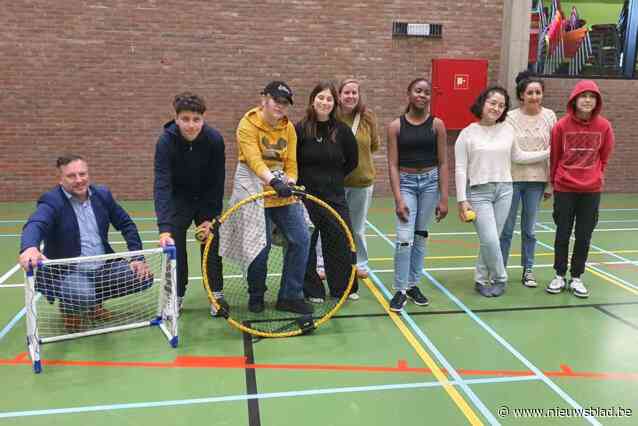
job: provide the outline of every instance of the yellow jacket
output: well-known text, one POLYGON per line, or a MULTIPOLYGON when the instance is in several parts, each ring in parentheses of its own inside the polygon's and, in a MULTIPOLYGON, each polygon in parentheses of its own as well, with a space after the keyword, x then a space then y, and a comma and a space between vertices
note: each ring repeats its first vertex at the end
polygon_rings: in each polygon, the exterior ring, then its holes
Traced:
MULTIPOLYGON (((298 177, 296 154, 297 137, 293 124, 285 117, 274 127, 262 119, 261 107, 257 107, 248 111, 239 122, 236 133, 240 163, 244 163, 257 175, 266 170, 283 170, 288 177, 296 182, 298 177)), ((269 197, 265 201, 265 207, 276 207, 291 204, 297 201, 292 197, 287 198, 269 197)), ((264 185, 263 191, 272 190, 270 186, 264 185)))

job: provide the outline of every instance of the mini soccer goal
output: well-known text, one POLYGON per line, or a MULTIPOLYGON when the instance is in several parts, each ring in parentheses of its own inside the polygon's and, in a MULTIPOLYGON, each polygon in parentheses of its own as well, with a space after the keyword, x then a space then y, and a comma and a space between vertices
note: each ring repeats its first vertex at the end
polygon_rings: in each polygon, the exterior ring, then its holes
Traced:
POLYGON ((149 326, 159 326, 173 348, 178 345, 178 305, 177 301, 175 247, 168 247, 103 255, 41 261, 37 267, 26 273, 25 298, 28 348, 35 373, 41 372, 40 350, 42 344, 100 334, 149 326))

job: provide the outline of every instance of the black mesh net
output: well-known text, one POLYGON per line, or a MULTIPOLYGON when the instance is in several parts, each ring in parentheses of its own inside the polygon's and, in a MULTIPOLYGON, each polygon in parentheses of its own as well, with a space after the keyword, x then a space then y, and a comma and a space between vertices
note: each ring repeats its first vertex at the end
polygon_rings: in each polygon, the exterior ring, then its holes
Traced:
POLYGON ((354 246, 348 226, 337 213, 319 199, 298 192, 302 200, 286 208, 296 213, 274 214, 263 206, 263 194, 247 199, 230 208, 214 226, 204 254, 205 284, 211 299, 223 285, 224 300, 229 305, 226 313, 223 305, 216 300, 211 302, 218 306, 231 324, 249 333, 266 337, 282 337, 300 334, 326 322, 347 298, 354 279, 354 246), (218 253, 222 262, 211 261, 218 253), (302 253, 308 249, 308 257, 302 253))

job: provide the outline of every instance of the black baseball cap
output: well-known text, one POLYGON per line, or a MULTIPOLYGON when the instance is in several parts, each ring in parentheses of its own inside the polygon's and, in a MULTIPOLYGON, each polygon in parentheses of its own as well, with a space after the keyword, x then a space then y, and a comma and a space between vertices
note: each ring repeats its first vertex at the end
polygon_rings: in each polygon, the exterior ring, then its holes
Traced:
POLYGON ((285 98, 289 101, 292 106, 293 102, 293 93, 289 86, 285 82, 281 81, 272 81, 265 87, 261 93, 263 95, 270 95, 273 97, 281 97, 285 98))

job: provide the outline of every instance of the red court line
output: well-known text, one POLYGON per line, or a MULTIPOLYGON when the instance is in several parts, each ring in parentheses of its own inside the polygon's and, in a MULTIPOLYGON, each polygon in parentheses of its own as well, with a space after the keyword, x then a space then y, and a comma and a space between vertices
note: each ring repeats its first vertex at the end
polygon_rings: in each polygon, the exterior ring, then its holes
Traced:
MULTIPOLYGON (((334 371, 378 373, 405 373, 430 374, 431 370, 427 368, 410 368, 405 360, 398 360, 396 367, 318 364, 246 364, 246 357, 240 356, 233 357, 203 356, 179 356, 169 362, 105 361, 44 360, 42 360, 42 364, 52 366, 113 367, 156 368, 187 368, 254 369, 320 371, 334 371)), ((623 380, 638 381, 638 373, 625 373, 573 371, 567 364, 561 364, 559 371, 543 371, 547 377, 557 377, 608 380, 623 380)), ((458 369, 458 373, 463 376, 491 376, 503 377, 534 376, 533 372, 525 370, 488 370, 458 369)), ((23 352, 13 359, 0 359, 0 365, 31 365, 27 352, 23 352)), ((446 369, 441 370, 447 374, 446 369)))

